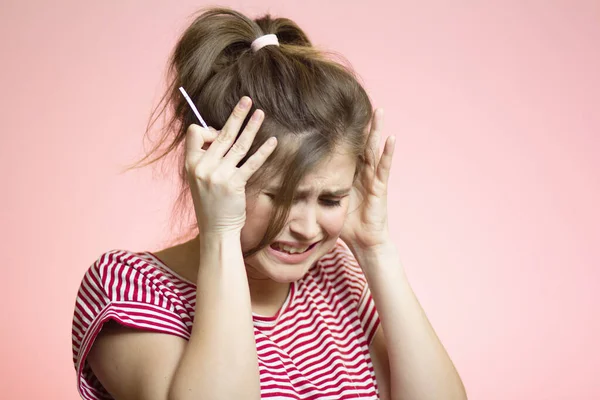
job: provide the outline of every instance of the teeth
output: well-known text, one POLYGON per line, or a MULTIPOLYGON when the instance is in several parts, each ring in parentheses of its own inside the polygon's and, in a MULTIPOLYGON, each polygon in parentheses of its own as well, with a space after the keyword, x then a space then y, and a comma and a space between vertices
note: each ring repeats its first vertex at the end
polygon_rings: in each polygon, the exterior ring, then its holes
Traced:
POLYGON ((293 254, 302 253, 306 251, 310 246, 307 246, 302 248, 298 248, 289 246, 279 243, 275 243, 273 247, 274 247, 279 250, 282 250, 288 253, 293 254))

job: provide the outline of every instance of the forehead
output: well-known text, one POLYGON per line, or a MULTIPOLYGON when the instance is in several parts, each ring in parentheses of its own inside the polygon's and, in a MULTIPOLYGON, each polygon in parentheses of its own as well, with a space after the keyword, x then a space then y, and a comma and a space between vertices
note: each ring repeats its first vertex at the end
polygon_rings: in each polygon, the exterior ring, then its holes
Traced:
MULTIPOLYGON (((338 149, 320 163, 301 180, 297 192, 306 192, 310 193, 323 191, 324 190, 331 191, 351 188, 354 179, 354 175, 356 167, 356 157, 349 152, 342 149, 338 149)), ((275 174, 272 181, 267 186, 267 188, 276 189, 282 184, 282 178, 281 174, 275 174)))

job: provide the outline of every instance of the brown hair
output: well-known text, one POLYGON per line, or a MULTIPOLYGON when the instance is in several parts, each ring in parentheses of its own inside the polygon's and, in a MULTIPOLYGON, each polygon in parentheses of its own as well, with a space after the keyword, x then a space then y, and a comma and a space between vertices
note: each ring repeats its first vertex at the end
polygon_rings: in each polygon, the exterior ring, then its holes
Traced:
MULTIPOLYGON (((167 90, 152 114, 146 134, 161 116, 166 120, 161 138, 148 154, 132 167, 148 165, 172 155, 177 155, 180 181, 180 190, 175 204, 182 221, 194 215, 184 165, 183 143, 188 125, 199 122, 177 88, 184 87, 209 126, 221 129, 236 104, 244 94, 253 99, 253 109, 262 109, 265 114, 264 121, 249 152, 247 158, 269 137, 277 136, 279 145, 265 164, 248 183, 249 187, 261 186, 276 173, 282 174, 282 190, 274 196, 275 208, 267 231, 258 246, 244 255, 248 256, 265 247, 276 237, 285 225, 297 186, 303 177, 342 143, 357 157, 357 173, 363 165, 366 137, 365 132, 372 115, 372 106, 366 92, 349 66, 335 60, 338 55, 313 48, 308 36, 290 19, 265 16, 253 20, 238 12, 227 8, 211 8, 201 12, 181 36, 169 60, 167 90), (280 46, 267 45, 256 52, 251 51, 251 43, 257 38, 266 34, 275 34, 278 38, 280 46)), ((193 235, 198 230, 195 221, 185 229, 193 235)))

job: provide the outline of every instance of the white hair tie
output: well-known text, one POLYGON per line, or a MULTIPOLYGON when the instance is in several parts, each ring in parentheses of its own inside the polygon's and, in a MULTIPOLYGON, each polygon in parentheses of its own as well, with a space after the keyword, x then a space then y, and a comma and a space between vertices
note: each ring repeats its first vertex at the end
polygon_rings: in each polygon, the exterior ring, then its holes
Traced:
POLYGON ((256 39, 252 42, 251 47, 253 52, 257 52, 259 50, 263 47, 269 45, 274 45, 279 46, 279 42, 277 36, 274 34, 268 34, 260 37, 256 39))

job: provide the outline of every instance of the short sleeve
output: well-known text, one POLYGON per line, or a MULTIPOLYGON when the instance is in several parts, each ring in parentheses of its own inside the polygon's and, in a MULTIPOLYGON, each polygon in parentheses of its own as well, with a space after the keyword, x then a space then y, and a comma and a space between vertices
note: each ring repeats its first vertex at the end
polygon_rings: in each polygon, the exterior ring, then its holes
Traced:
POLYGON ((380 323, 379 316, 373 299, 366 279, 356 259, 345 243, 339 240, 336 249, 339 261, 342 265, 345 271, 345 279, 349 280, 350 284, 353 288, 353 293, 357 306, 359 320, 366 337, 369 344, 371 344, 380 323))
POLYGON ((130 251, 115 250, 103 254, 85 273, 77 294, 73 319, 72 332, 73 360, 77 374, 78 390, 84 400, 111 398, 102 387, 86 362, 86 358, 104 323, 112 319, 122 325, 138 329, 175 335, 189 340, 189 326, 192 322, 185 320, 182 306, 176 293, 160 270, 130 251))

